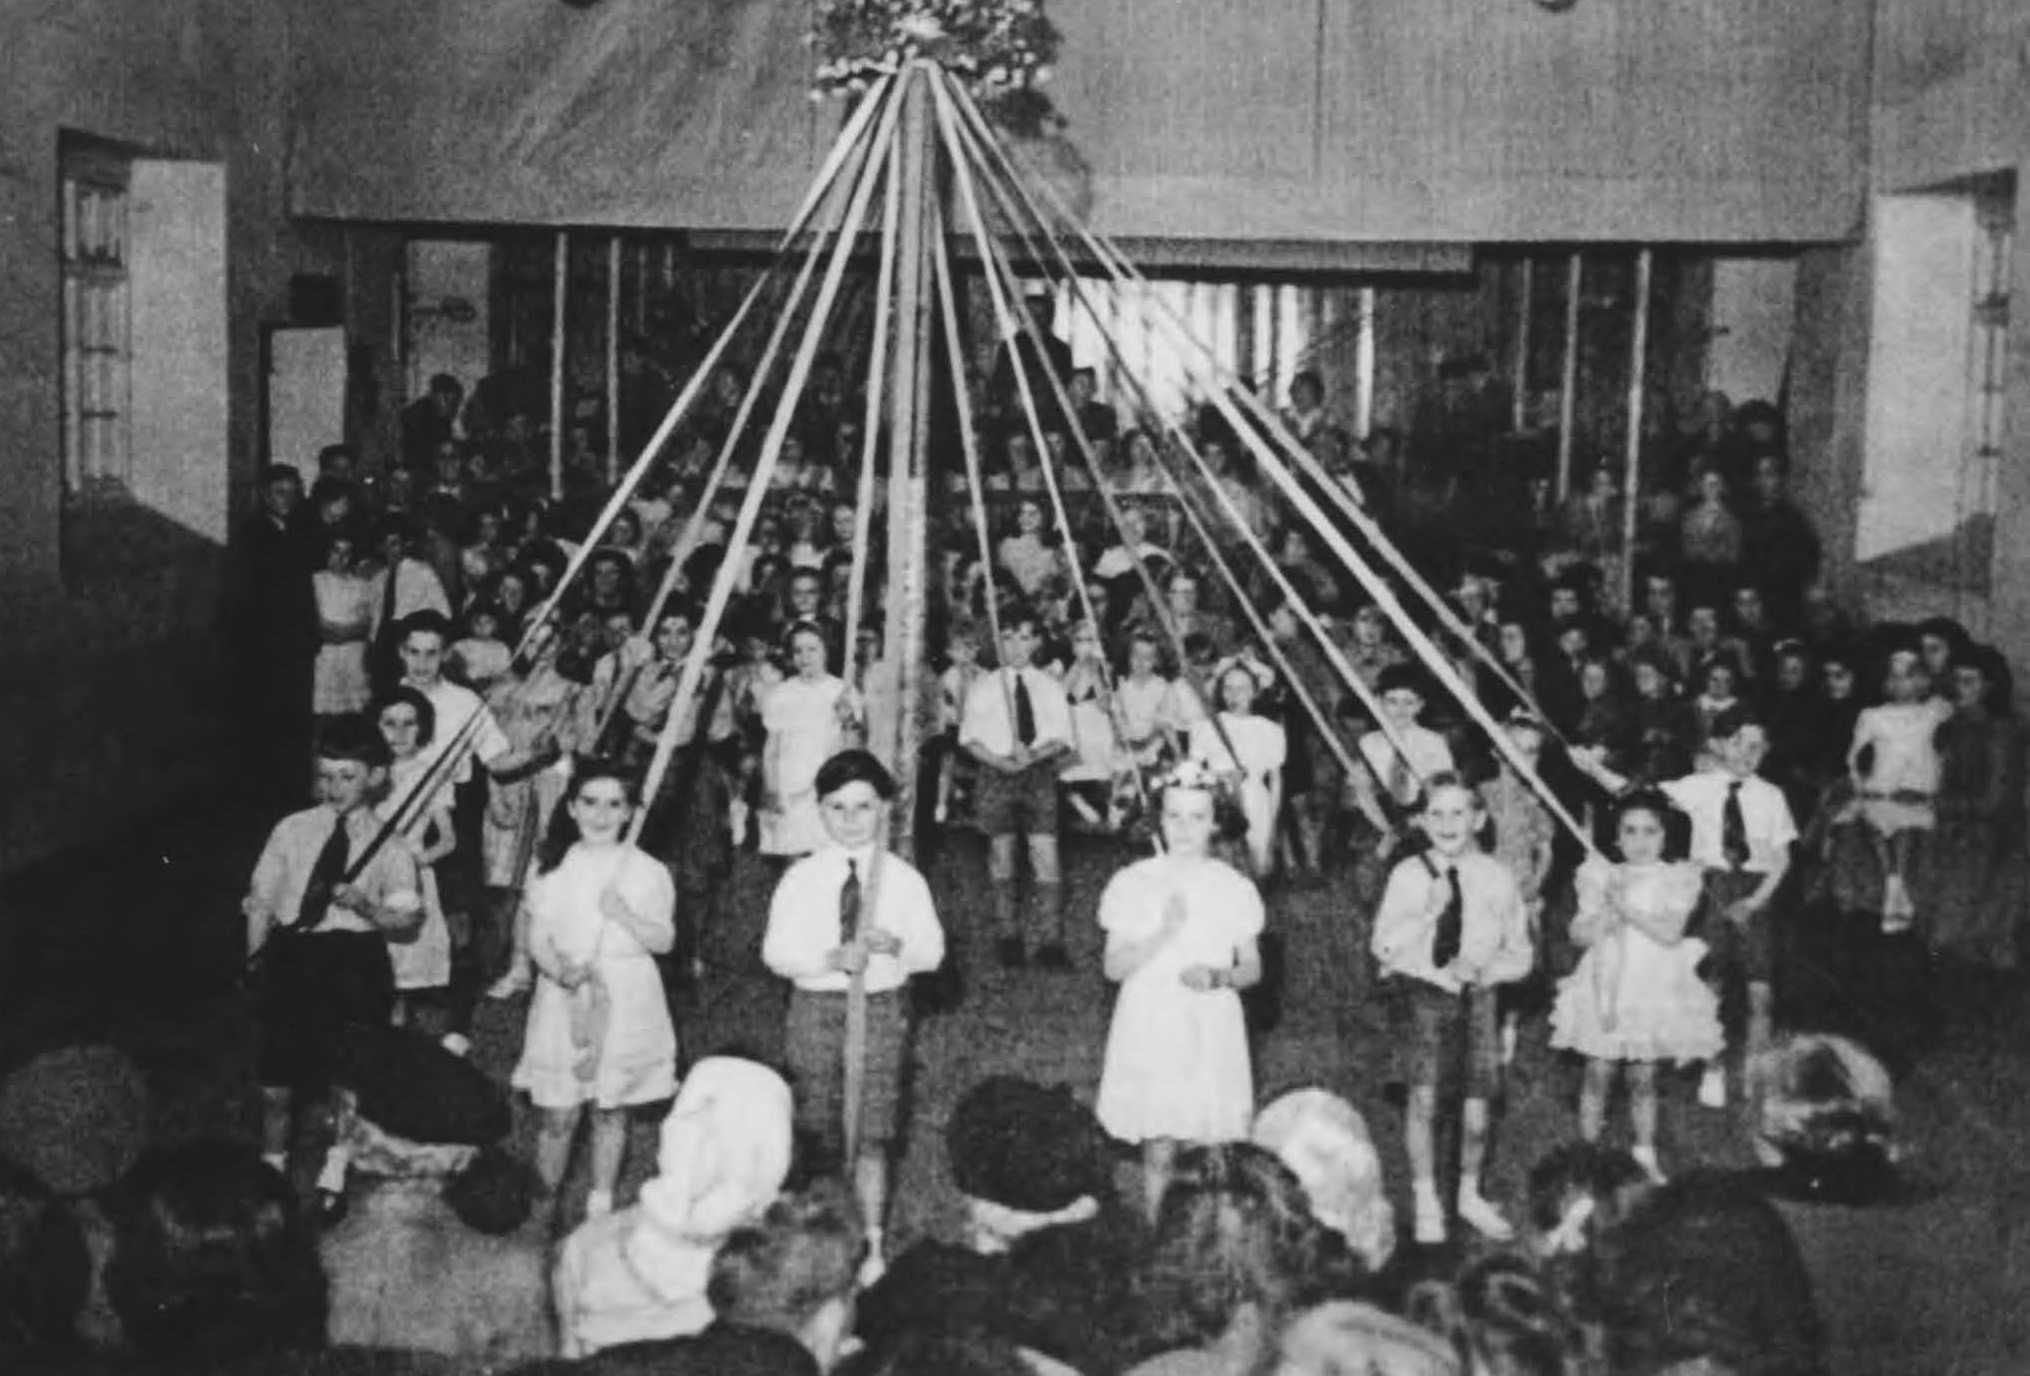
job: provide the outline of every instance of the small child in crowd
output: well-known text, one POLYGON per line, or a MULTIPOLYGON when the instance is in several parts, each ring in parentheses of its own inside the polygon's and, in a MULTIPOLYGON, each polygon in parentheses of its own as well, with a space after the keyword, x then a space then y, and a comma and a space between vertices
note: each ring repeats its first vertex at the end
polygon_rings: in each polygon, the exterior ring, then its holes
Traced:
POLYGON ((1657 1062, 1710 1060, 1718 1056, 1723 1044, 1717 999, 1695 972, 1706 944, 1685 934, 1700 899, 1703 881, 1699 868, 1674 855, 1670 832, 1684 820, 1659 792, 1636 792, 1621 799, 1615 810, 1619 864, 1594 856, 1581 867, 1577 880, 1578 910, 1572 925, 1573 938, 1588 948, 1577 969, 1564 980, 1554 1012, 1552 1046, 1582 1053, 1587 1064, 1579 1111, 1581 1137, 1589 1143, 1599 1140, 1612 1087, 1622 1066, 1628 1067, 1635 1159, 1655 1182, 1663 1179, 1657 1152, 1657 1062))
POLYGON ((1912 842, 1935 827, 1935 801, 1941 774, 1940 758, 1933 742, 1938 727, 1953 714, 1950 701, 1932 696, 1932 677, 1917 646, 1905 644, 1890 650, 1884 670, 1884 703, 1860 711, 1847 757, 1856 797, 1840 820, 1859 820, 1883 876, 1882 931, 1892 934, 1908 931, 1915 915, 1907 879, 1912 842))

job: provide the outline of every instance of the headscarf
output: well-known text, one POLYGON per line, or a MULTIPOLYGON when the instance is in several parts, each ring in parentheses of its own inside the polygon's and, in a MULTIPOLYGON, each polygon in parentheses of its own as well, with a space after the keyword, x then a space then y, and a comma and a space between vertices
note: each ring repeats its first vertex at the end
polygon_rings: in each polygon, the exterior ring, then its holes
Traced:
POLYGON ((755 1062, 715 1056, 699 1062, 683 1084, 662 1129, 657 1176, 643 1187, 638 1205, 622 1213, 589 1220, 566 1240, 557 1266, 554 1286, 562 1354, 573 1359, 625 1343, 666 1340, 702 1331, 714 1318, 706 1291, 715 1254, 729 1232, 760 1217, 777 1196, 791 1164, 792 1094, 781 1076, 755 1062))

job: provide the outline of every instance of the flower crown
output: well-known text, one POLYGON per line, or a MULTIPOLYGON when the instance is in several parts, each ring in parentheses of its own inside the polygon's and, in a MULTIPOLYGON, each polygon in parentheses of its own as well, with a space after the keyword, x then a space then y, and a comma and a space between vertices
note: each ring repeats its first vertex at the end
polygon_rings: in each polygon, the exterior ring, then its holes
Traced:
POLYGON ((1188 758, 1180 761, 1170 769, 1151 781, 1151 792, 1158 793, 1174 788, 1210 792, 1218 790, 1221 782, 1219 776, 1201 761, 1188 758))

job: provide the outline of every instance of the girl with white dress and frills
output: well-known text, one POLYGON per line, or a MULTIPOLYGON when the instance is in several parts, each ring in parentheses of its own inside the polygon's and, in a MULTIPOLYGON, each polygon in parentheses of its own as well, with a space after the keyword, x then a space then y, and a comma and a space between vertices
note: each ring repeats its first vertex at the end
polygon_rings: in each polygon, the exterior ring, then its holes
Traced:
POLYGON ((1552 1046, 1584 1055, 1586 1066, 1579 1111, 1581 1136, 1590 1143, 1603 1131, 1606 1108, 1621 1066, 1628 1067, 1635 1158, 1654 1179, 1662 1180, 1657 1148, 1657 1062, 1711 1061, 1724 1045, 1716 995, 1696 973, 1707 944, 1685 932, 1701 898, 1703 875, 1699 866, 1665 857, 1674 808, 1660 793, 1636 793, 1619 801, 1615 823, 1621 864, 1594 857, 1583 863, 1576 877, 1578 908, 1570 928, 1574 940, 1587 948, 1576 969, 1563 980, 1552 1015, 1552 1046))
POLYGON ((1260 980, 1261 967, 1257 941, 1265 920, 1260 896, 1247 876, 1212 856, 1215 778, 1188 762, 1160 785, 1160 819, 1166 852, 1131 864, 1112 879, 1101 897, 1099 920, 1107 935, 1104 972, 1121 986, 1110 1027, 1096 1107, 1098 1119, 1114 1138, 1143 1144, 1146 1199, 1152 1216, 1164 1191, 1177 1145, 1245 1139, 1254 1109, 1250 1048, 1240 993, 1260 980))
POLYGON ((581 768, 542 852, 527 894, 530 952, 539 972, 513 1086, 527 1092, 541 1113, 535 1167, 544 1187, 554 1194, 565 1176, 579 1117, 589 1105, 592 1112, 590 1218, 610 1212, 625 1145, 628 1107, 670 1098, 675 1091, 677 1042, 655 958, 674 945, 675 887, 666 866, 624 838, 636 805, 628 780, 608 765, 581 768))

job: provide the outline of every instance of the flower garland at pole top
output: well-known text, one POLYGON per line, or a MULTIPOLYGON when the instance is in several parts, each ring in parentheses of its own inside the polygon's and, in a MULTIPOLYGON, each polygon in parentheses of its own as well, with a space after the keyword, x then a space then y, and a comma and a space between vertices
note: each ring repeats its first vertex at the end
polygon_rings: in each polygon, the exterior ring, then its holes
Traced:
POLYGON ((997 120, 1022 133, 1035 133, 1062 123, 1039 88, 1049 80, 1062 35, 1044 14, 1041 0, 817 0, 810 42, 817 55, 811 98, 858 97, 883 73, 893 73, 918 56, 935 62, 958 79, 997 120))

